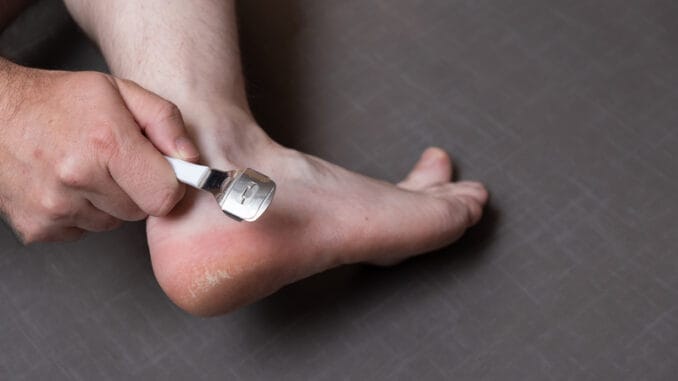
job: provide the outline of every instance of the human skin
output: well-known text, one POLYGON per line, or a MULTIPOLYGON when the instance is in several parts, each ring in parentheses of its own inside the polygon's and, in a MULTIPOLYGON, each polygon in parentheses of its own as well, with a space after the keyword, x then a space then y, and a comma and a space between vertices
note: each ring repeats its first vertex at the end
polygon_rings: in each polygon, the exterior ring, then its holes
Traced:
POLYGON ((185 187, 178 182, 162 154, 193 159, 197 158, 197 151, 189 139, 176 106, 131 82, 100 73, 88 72, 77 73, 31 69, 0 59, 0 211, 23 242, 75 240, 88 231, 99 232, 116 228, 123 221, 143 220, 147 215, 165 216, 184 195, 185 187))
POLYGON ((203 163, 222 169, 251 167, 271 176, 279 186, 276 197, 266 214, 255 223, 236 222, 224 216, 210 194, 189 189, 186 196, 167 217, 147 219, 147 230, 153 268, 161 287, 176 304, 192 314, 209 315, 224 313, 257 300, 292 282, 339 265, 364 262, 387 265, 452 243, 480 219, 488 195, 482 184, 475 182, 452 182, 452 164, 448 155, 439 148, 428 148, 408 176, 396 185, 359 175, 312 156, 283 147, 271 140, 255 121, 247 104, 239 57, 233 1, 206 0, 198 2, 153 0, 103 1, 67 0, 66 4, 77 21, 100 46, 113 72, 118 76, 131 79, 177 104, 182 111, 188 128, 200 150, 203 163))

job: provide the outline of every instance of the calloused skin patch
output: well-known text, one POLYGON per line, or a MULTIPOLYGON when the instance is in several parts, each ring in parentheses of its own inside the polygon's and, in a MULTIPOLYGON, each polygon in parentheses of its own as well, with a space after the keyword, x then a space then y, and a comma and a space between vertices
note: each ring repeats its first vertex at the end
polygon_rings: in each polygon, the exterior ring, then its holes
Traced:
POLYGON ((206 270, 202 276, 196 278, 193 283, 189 288, 189 292, 192 298, 197 298, 201 295, 203 295, 210 290, 221 283, 222 280, 232 279, 231 275, 228 271, 221 269, 217 270, 206 270))

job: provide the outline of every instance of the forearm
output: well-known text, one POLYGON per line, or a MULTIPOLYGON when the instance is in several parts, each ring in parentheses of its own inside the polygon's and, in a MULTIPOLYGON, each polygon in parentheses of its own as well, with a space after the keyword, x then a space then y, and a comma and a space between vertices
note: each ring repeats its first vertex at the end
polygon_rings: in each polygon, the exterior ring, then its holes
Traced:
POLYGON ((196 108, 223 100, 240 108, 247 109, 247 104, 239 54, 234 0, 173 1, 157 0, 101 1, 94 2, 86 0, 65 0, 66 4, 76 20, 99 45, 114 75, 133 80, 177 104, 185 114, 196 108))

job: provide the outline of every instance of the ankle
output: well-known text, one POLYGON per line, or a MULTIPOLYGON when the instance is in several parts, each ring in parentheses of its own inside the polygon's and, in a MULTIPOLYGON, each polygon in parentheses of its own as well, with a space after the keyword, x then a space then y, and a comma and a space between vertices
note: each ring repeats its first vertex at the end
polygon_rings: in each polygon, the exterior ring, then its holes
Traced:
POLYGON ((262 153, 278 145, 268 137, 257 123, 249 110, 228 102, 223 101, 208 104, 180 107, 189 132, 194 139, 200 150, 202 162, 209 165, 219 168, 255 167, 260 162, 262 153))

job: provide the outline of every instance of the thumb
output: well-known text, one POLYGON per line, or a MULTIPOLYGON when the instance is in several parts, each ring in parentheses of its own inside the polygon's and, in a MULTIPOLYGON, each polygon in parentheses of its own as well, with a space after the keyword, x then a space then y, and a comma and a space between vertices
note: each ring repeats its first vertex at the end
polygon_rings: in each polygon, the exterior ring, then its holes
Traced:
POLYGON ((145 89, 134 82, 127 80, 115 78, 121 96, 126 106, 146 136, 163 154, 189 161, 196 161, 199 156, 199 152, 189 135, 186 129, 180 112, 176 105, 145 89))

